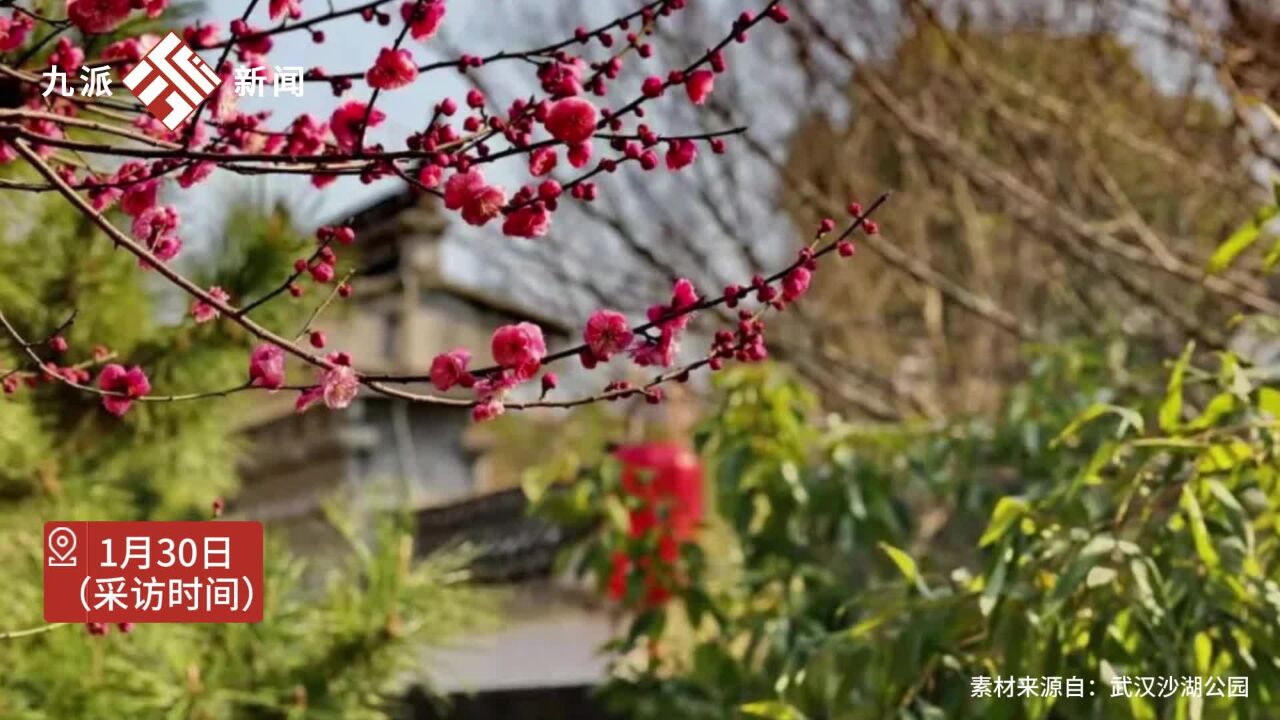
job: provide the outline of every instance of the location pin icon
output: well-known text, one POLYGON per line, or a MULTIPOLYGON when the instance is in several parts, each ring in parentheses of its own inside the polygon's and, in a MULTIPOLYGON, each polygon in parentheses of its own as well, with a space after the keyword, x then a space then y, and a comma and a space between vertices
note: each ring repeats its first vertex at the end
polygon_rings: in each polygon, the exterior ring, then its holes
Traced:
POLYGON ((76 547, 76 535, 70 528, 60 527, 51 531, 47 540, 47 545, 50 552, 60 563, 66 563, 76 547))

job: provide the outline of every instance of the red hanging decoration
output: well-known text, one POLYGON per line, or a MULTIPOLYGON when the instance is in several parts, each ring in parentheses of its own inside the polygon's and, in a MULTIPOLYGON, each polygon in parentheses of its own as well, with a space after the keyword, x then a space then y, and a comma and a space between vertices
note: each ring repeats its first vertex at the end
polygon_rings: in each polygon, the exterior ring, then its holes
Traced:
MULTIPOLYGON (((629 513, 629 534, 631 538, 642 538, 653 532, 657 537, 657 556, 639 558, 637 562, 645 576, 644 604, 649 607, 661 605, 670 599, 675 566, 679 558, 681 545, 691 541, 703 517, 702 469, 696 454, 676 443, 661 442, 623 446, 614 453, 623 464, 622 483, 624 492, 639 502, 629 513)), ((628 576, 632 569, 632 558, 622 551, 614 553, 608 591, 611 598, 622 600, 626 597, 628 576)))

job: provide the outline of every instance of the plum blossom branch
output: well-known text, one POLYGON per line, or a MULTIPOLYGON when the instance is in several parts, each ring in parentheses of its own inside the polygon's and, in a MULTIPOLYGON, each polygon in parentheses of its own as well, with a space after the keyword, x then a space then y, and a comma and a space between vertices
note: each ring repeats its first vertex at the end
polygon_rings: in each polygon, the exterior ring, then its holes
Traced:
MULTIPOLYGON (((705 298, 663 316, 662 320, 644 322, 630 328, 630 334, 639 335, 658 327, 663 322, 681 318, 696 312, 716 307, 730 301, 730 293, 722 293, 717 296, 705 298)), ((849 226, 834 240, 812 253, 812 259, 819 258, 839 249, 842 242, 846 241, 869 221, 872 214, 888 201, 890 195, 886 193, 876 198, 869 206, 857 214, 849 226)), ((541 359, 544 365, 557 361, 578 356, 589 346, 583 342, 546 355, 541 359)), ((396 383, 409 383, 430 380, 430 375, 414 374, 406 375, 383 374, 366 376, 371 380, 396 383)), ((775 283, 806 262, 805 258, 799 258, 763 279, 766 284, 775 283)), ((488 375, 503 370, 500 366, 493 365, 471 371, 474 376, 488 375)))
MULTIPOLYGON (((463 55, 453 59, 423 64, 415 67, 419 75, 438 70, 474 68, 508 60, 521 60, 528 61, 534 58, 545 58, 576 44, 584 43, 591 38, 600 38, 615 27, 635 20, 658 11, 661 7, 671 4, 671 0, 654 0, 629 13, 593 29, 578 29, 571 37, 546 45, 531 49, 516 51, 500 51, 484 56, 463 55)), ((327 82, 356 80, 365 77, 365 72, 356 71, 307 77, 307 82, 327 82)))
POLYGON ((42 634, 63 626, 68 623, 52 623, 48 624, 20 630, 6 631, 0 632, 0 640, 6 640, 32 636, 42 634))
MULTIPOLYGON (((272 153, 241 153, 186 150, 179 145, 136 133, 117 126, 48 113, 19 110, 0 110, 0 119, 36 120, 112 134, 146 144, 151 147, 125 147, 96 142, 72 140, 44 135, 20 126, 0 122, 0 132, 38 144, 96 154, 151 160, 219 163, 221 167, 234 170, 243 163, 276 163, 261 169, 279 172, 294 168, 305 172, 332 171, 360 172, 387 162, 417 161, 429 159, 445 146, 432 152, 408 150, 358 154, 337 153, 315 156, 272 153)), ((666 142, 681 141, 706 141, 743 134, 747 128, 740 126, 712 132, 651 136, 666 142)), ((492 153, 473 162, 479 165, 561 144, 558 140, 548 139, 519 148, 512 148, 492 153)), ((607 140, 638 140, 640 135, 600 133, 595 136, 607 140)), ((100 183, 94 186, 108 186, 112 183, 100 183)))
MULTIPOLYGON (((854 220, 845 232, 823 248, 807 247, 788 265, 770 276, 753 276, 749 286, 728 285, 718 297, 700 296, 688 280, 677 281, 669 303, 650 306, 646 322, 633 326, 617 311, 599 310, 587 321, 583 343, 548 354, 540 327, 527 322, 497 328, 492 337, 493 366, 469 372, 470 352, 459 348, 434 359, 429 375, 391 376, 361 372, 347 352, 318 353, 328 342, 312 325, 335 300, 351 296, 350 273, 337 280, 338 252, 356 239, 352 226, 324 226, 317 230, 318 247, 296 261, 279 286, 237 307, 220 288, 202 289, 168 263, 180 250, 178 210, 157 202, 159 184, 175 174, 180 187, 191 187, 217 169, 246 174, 307 174, 318 189, 339 176, 358 176, 365 183, 396 176, 418 190, 436 195, 468 224, 483 226, 500 217, 504 235, 533 239, 548 233, 552 216, 566 201, 594 202, 598 178, 624 167, 650 173, 663 164, 674 173, 692 164, 702 148, 725 153, 727 140, 746 128, 691 134, 664 134, 640 122, 645 104, 682 85, 692 105, 703 105, 726 66, 725 49, 764 20, 788 21, 780 0, 769 0, 757 13, 742 12, 724 37, 682 68, 646 77, 635 97, 614 109, 598 108, 586 95, 606 98, 625 61, 652 56, 647 38, 686 5, 686 0, 654 0, 595 29, 577 28, 570 38, 538 48, 415 65, 407 40, 429 41, 445 15, 445 0, 405 0, 399 8, 403 25, 367 72, 331 75, 312 67, 306 80, 329 82, 339 97, 361 76, 373 90, 368 100, 342 102, 327 120, 301 114, 284 129, 267 129, 265 115, 239 112, 226 84, 181 127, 170 132, 136 105, 86 99, 40 101, 36 75, 0 65, 29 98, 0 114, 0 162, 17 157, 28 163, 47 184, 13 183, 6 187, 58 192, 116 244, 193 299, 191 314, 197 324, 220 318, 240 326, 259 343, 250 353, 247 382, 230 388, 184 395, 153 395, 145 371, 110 363, 91 386, 87 375, 43 364, 33 348, 26 348, 35 364, 70 387, 100 395, 107 410, 121 416, 133 401, 178 401, 256 390, 295 390, 300 411, 322 399, 330 408, 345 408, 361 389, 420 402, 469 407, 478 421, 512 408, 561 407, 641 395, 649 402, 661 401, 660 385, 704 367, 716 370, 726 359, 759 360, 766 355, 761 316, 766 309, 782 310, 806 291, 819 258, 833 251, 851 255, 849 236, 859 229, 875 234, 870 216, 886 198, 850 212, 854 220), (463 72, 501 60, 522 60, 535 68, 542 91, 517 100, 505 111, 493 107, 479 86, 465 94, 465 109, 451 97, 438 102, 400 149, 366 144, 367 133, 387 119, 376 105, 383 94, 409 85, 428 71, 453 67, 463 72), (600 393, 573 399, 547 399, 558 382, 545 366, 576 355, 588 369, 624 352, 639 366, 664 368, 639 388, 613 382, 600 393), (739 312, 737 329, 717 332, 709 355, 677 368, 675 358, 681 335, 696 312, 749 300, 753 294, 760 310, 739 312), (301 296, 308 274, 315 285, 333 285, 292 340, 248 317, 254 310, 284 295, 301 296), (515 157, 527 157, 529 180, 511 194, 483 178, 482 167, 515 157), (286 385, 286 355, 302 361, 316 372, 314 384, 286 385), (470 398, 421 393, 388 385, 427 381, 442 393, 459 385, 473 392, 470 398), (575 44, 614 47, 616 31, 625 44, 593 63, 569 48, 575 44), (543 389, 539 400, 507 403, 508 392, 536 379, 543 389), (80 154, 125 160, 109 173, 97 171, 80 154), (106 217, 113 205, 134 221, 129 234, 106 217), (552 174, 563 155, 576 175, 552 174), (596 142, 613 149, 594 159, 596 142)), ((259 0, 250 0, 224 42, 212 26, 188 27, 183 32, 197 48, 221 50, 214 70, 225 74, 232 51, 249 64, 263 65, 275 35, 308 28, 318 43, 324 38, 316 26, 353 15, 387 24, 392 20, 378 1, 304 17, 299 0, 270 0, 269 15, 280 24, 263 30, 247 24, 259 0)), ((88 36, 112 31, 135 6, 70 0, 66 22, 88 36)), ((133 38, 104 48, 101 60, 123 74, 147 49, 133 38)), ((63 36, 49 58, 83 62, 85 52, 63 36)), ((164 8, 165 0, 151 0, 144 7, 153 18, 164 8)), ((814 242, 834 231, 834 221, 823 221, 814 242)))
MULTIPOLYGON (((135 401, 164 403, 222 397, 252 389, 248 383, 225 389, 172 395, 152 395, 145 391, 135 394, 125 390, 104 389, 85 384, 80 378, 87 378, 88 374, 79 371, 87 364, 59 368, 51 363, 45 361, 35 352, 35 348, 45 343, 26 341, 4 314, 0 310, 0 326, 41 370, 43 376, 77 390, 101 396, 107 400, 125 403, 135 401)), ((58 337, 56 333, 50 337, 58 337)))
POLYGON ((321 303, 314 308, 294 338, 297 343, 305 337, 311 334, 313 347, 323 347, 323 340, 317 341, 312 331, 313 325, 336 298, 344 293, 344 288, 350 288, 349 283, 355 271, 348 271, 340 282, 335 286, 321 303))
MULTIPOLYGON (((589 368, 641 339, 641 345, 632 349, 633 359, 640 365, 670 365, 678 332, 686 326, 688 315, 721 300, 732 308, 753 292, 760 306, 755 312, 739 310, 737 331, 717 330, 711 352, 702 359, 657 376, 639 388, 624 382, 612 382, 603 392, 569 400, 545 401, 546 394, 556 386, 555 374, 547 373, 542 376, 543 400, 506 404, 506 391, 526 377, 542 369, 546 356, 540 332, 528 323, 500 328, 493 337, 493 354, 499 361, 496 376, 488 370, 467 372, 470 353, 459 349, 440 355, 433 361, 431 382, 443 391, 455 385, 473 388, 478 397, 471 410, 474 418, 482 421, 503 413, 507 408, 524 409, 539 407, 567 408, 604 400, 616 400, 642 394, 646 402, 659 403, 663 398, 660 385, 671 380, 685 381, 693 370, 706 366, 717 371, 728 357, 748 362, 767 358, 761 317, 767 309, 781 310, 806 292, 820 257, 834 251, 846 258, 855 252, 850 236, 860 228, 872 236, 879 230, 867 217, 888 198, 882 195, 866 212, 855 202, 847 208, 855 220, 833 241, 819 249, 820 242, 836 227, 833 220, 824 218, 811 244, 799 252, 796 261, 768 278, 754 276, 749 290, 732 284, 718 300, 699 301, 688 280, 676 281, 671 305, 650 307, 650 324, 661 329, 658 340, 643 336, 627 326, 621 313, 600 310, 588 321, 584 336, 587 341, 579 356, 589 368)), ((413 392, 383 393, 413 400, 413 392)))
POLYGON ((151 251, 118 229, 100 213, 66 185, 62 178, 22 140, 16 140, 13 144, 18 153, 25 159, 76 208, 102 230, 118 245, 129 251, 158 272, 170 282, 198 300, 214 308, 237 323, 254 336, 271 343, 291 353, 309 364, 326 367, 329 362, 301 348, 249 319, 226 302, 204 290, 157 258, 151 251))
MULTIPOLYGON (((375 87, 369 101, 366 106, 363 118, 359 126, 355 146, 357 153, 363 153, 365 137, 378 99, 382 90, 382 86, 376 85, 371 78, 369 83, 375 87)), ((406 21, 400 30, 390 50, 390 55, 385 47, 381 52, 379 59, 380 64, 384 57, 397 55, 405 51, 400 49, 413 26, 411 19, 406 17, 406 21)), ((427 0, 411 0, 412 4, 409 9, 410 14, 421 13, 427 0)), ((375 64, 375 68, 370 70, 370 76, 378 68, 375 64)))

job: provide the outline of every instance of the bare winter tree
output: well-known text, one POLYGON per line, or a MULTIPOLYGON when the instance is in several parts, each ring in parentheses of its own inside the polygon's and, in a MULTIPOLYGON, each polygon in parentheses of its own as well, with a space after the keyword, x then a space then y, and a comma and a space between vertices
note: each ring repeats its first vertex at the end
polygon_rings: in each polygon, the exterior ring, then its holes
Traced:
MULTIPOLYGON (((801 0, 785 34, 753 43, 739 66, 751 68, 710 100, 714 112, 693 116, 673 106, 671 119, 704 130, 746 121, 740 109, 767 104, 773 112, 742 135, 744 152, 668 180, 678 191, 647 183, 586 209, 586 217, 661 278, 692 258, 712 282, 794 250, 777 209, 802 227, 842 207, 846 199, 892 188, 901 195, 885 212, 893 232, 860 240, 861 262, 845 266, 771 343, 775 354, 789 359, 822 388, 829 401, 872 417, 929 416, 994 407, 1008 381, 1020 375, 1026 344, 1108 332, 1129 337, 1128 351, 1156 357, 1190 338, 1212 348, 1229 342, 1220 322, 1242 311, 1273 311, 1280 307, 1272 289, 1243 271, 1208 271, 1210 253, 1258 205, 1275 165, 1276 130, 1254 100, 1271 98, 1279 76, 1274 62, 1274 12, 1263 2, 1194 3, 1117 0, 1071 3, 906 0, 902 2, 801 0), (697 202, 676 209, 661 200, 676 191, 697 202)), ((731 9, 712 3, 691 23, 662 32, 654 53, 678 56, 697 48, 699 23, 713 24, 731 9)))

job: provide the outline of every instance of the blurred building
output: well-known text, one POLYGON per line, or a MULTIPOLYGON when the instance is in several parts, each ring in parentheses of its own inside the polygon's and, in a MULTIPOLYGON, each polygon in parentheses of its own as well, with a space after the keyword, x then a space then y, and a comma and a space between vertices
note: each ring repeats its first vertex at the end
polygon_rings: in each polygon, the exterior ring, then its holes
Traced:
MULTIPOLYGON (((323 516, 326 503, 339 502, 360 522, 390 509, 411 508, 417 519, 419 553, 465 541, 478 555, 472 568, 476 581, 504 586, 507 604, 502 627, 488 635, 462 638, 447 648, 428 650, 424 659, 434 689, 453 697, 452 710, 441 716, 424 697, 413 703, 416 718, 450 717, 465 720, 502 716, 526 719, 604 717, 589 699, 588 689, 604 676, 605 664, 598 650, 613 634, 619 621, 598 597, 555 579, 552 564, 557 552, 571 539, 559 528, 528 516, 524 494, 510 487, 514 478, 495 477, 485 460, 487 439, 474 431, 467 409, 400 401, 364 391, 345 412, 329 412, 321 406, 299 415, 293 411, 294 393, 281 392, 246 409, 244 432, 248 444, 241 463, 242 491, 230 507, 236 516, 265 522, 303 557, 320 558, 343 550, 342 541, 323 516)), ((354 219, 362 255, 356 293, 338 315, 323 320, 333 349, 350 351, 362 368, 388 374, 423 374, 437 353, 462 345, 478 352, 472 363, 488 365, 492 358, 480 355, 494 326, 528 320, 541 326, 550 346, 567 341, 567 328, 534 310, 476 291, 447 277, 441 260, 444 223, 433 202, 401 193, 367 208, 354 219)))

